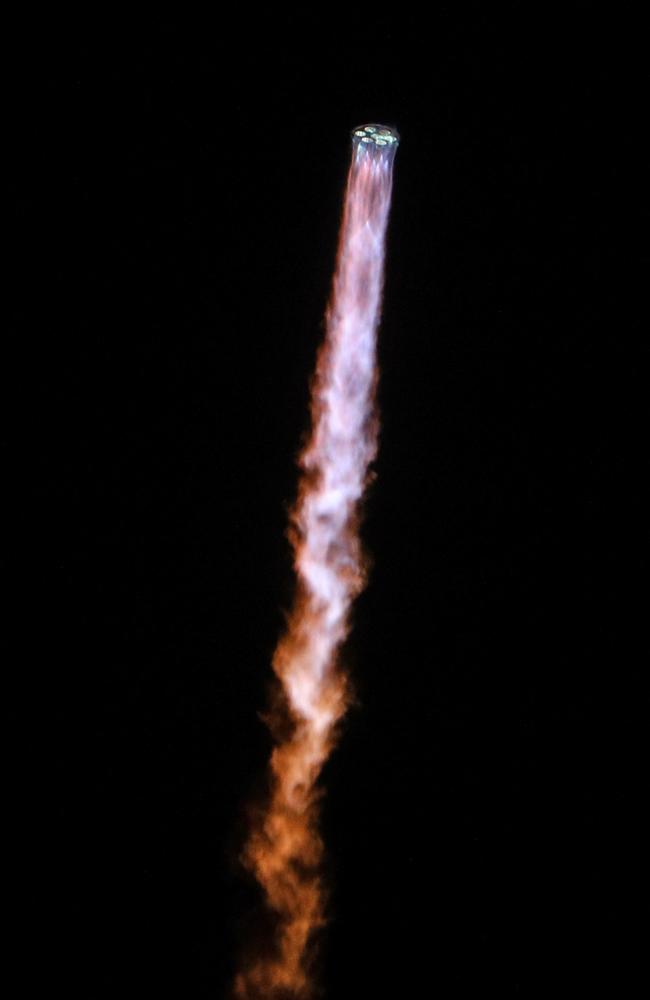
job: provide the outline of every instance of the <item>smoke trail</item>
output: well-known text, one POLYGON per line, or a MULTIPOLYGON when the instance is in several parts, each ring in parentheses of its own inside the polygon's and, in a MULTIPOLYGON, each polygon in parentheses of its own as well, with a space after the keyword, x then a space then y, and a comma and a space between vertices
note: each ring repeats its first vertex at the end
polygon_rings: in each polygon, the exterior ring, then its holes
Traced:
POLYGON ((285 631, 274 654, 273 668, 281 683, 284 705, 269 721, 279 731, 270 764, 270 798, 249 836, 243 859, 264 890, 266 901, 277 922, 273 953, 257 956, 236 978, 235 995, 245 1000, 311 998, 310 960, 314 934, 324 923, 325 895, 320 873, 323 845, 318 830, 318 776, 334 745, 336 725, 346 710, 348 694, 347 680, 337 665, 337 653, 348 632, 350 605, 364 585, 363 559, 358 534, 359 505, 377 447, 377 423, 374 400, 377 375, 375 344, 382 290, 385 233, 390 203, 393 161, 398 142, 396 132, 377 124, 355 129, 335 273, 324 342, 319 353, 312 389, 310 438, 300 458, 301 476, 298 499, 291 517, 291 535, 297 584, 295 601, 285 631))

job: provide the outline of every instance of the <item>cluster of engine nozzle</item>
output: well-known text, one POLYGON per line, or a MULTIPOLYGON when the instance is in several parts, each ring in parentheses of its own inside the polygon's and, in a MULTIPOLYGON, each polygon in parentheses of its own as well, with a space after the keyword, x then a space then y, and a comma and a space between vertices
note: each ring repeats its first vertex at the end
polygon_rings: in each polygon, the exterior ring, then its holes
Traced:
POLYGON ((352 131, 352 139, 357 142, 374 145, 380 147, 393 145, 399 143, 399 135, 396 129, 377 124, 369 124, 364 126, 360 126, 352 131))

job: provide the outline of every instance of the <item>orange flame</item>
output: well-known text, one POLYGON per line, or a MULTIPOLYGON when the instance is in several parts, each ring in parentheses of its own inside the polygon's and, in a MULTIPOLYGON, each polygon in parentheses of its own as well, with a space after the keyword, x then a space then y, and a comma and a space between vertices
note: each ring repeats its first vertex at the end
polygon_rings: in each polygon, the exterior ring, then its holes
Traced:
POLYGON ((301 477, 298 499, 291 517, 297 595, 287 626, 273 657, 273 668, 280 681, 291 728, 277 740, 271 759, 270 798, 251 833, 242 858, 263 888, 266 902, 276 919, 276 937, 271 957, 257 956, 236 978, 235 995, 242 1000, 307 1000, 314 995, 310 969, 314 935, 325 923, 325 894, 320 868, 324 848, 318 829, 319 774, 335 743, 336 727, 349 702, 348 683, 337 662, 338 651, 348 633, 350 604, 364 586, 364 569, 358 532, 359 506, 368 477, 368 467, 376 455, 378 423, 375 414, 376 338, 382 291, 385 233, 390 202, 396 134, 382 126, 367 126, 353 132, 353 154, 347 185, 336 268, 324 342, 320 350, 312 390, 310 440, 300 457, 301 477))

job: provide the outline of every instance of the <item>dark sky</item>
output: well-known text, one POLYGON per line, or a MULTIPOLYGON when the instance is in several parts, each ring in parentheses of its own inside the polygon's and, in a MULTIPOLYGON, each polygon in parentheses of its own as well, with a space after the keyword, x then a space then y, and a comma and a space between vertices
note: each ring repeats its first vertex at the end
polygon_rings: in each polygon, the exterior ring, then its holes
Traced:
POLYGON ((646 513, 648 352, 634 293, 644 267, 641 254, 635 25, 595 23, 590 4, 567 5, 562 15, 512 2, 496 6, 436 5, 429 28, 414 15, 244 13, 231 21, 153 18, 149 23, 59 22, 50 60, 29 97, 15 80, 18 121, 27 133, 34 100, 48 168, 18 183, 13 201, 20 228, 16 257, 28 278, 15 326, 31 353, 25 412, 38 442, 28 462, 37 470, 33 628, 46 647, 36 674, 49 719, 39 766, 52 790, 34 837, 46 865, 34 953, 67 997, 225 997, 255 893, 236 868, 244 808, 265 767, 270 742, 261 721, 272 652, 292 590, 285 512, 296 488, 295 455, 307 426, 308 383, 329 288, 352 126, 375 119, 400 128, 380 352, 381 448, 363 532, 375 565, 346 655, 359 695, 326 776, 325 829, 334 897, 322 975, 330 998, 441 996, 582 994, 601 983, 626 994, 638 956, 642 728, 647 723, 639 686, 647 656, 646 513))

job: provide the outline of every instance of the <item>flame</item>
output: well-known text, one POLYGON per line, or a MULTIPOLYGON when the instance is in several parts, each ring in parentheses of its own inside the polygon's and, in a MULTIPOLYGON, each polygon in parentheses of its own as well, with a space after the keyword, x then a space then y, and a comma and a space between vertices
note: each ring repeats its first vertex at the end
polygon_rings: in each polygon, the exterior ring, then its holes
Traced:
POLYGON ((353 155, 348 177, 336 268, 323 345, 319 351, 311 398, 311 435, 299 461, 302 472, 290 530, 297 584, 295 602, 273 659, 273 668, 282 686, 284 704, 279 716, 289 714, 290 731, 279 736, 270 761, 270 798, 250 834, 242 859, 263 888, 267 905, 276 917, 276 936, 271 956, 258 956, 236 977, 235 996, 244 1000, 264 998, 306 1000, 314 995, 310 969, 315 932, 324 925, 326 896, 320 869, 324 847, 318 829, 319 775, 335 744, 337 725, 350 701, 349 685, 336 657, 348 633, 351 604, 364 585, 364 564, 358 532, 359 505, 377 449, 376 382, 376 337, 382 293, 385 234, 391 195, 393 159, 398 140, 392 131, 376 125, 353 132, 353 155))

